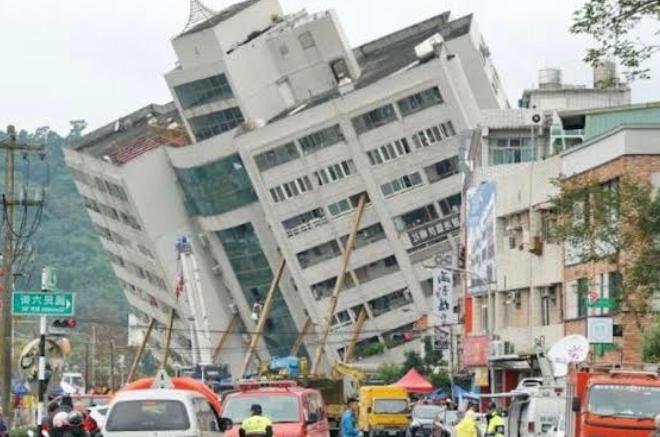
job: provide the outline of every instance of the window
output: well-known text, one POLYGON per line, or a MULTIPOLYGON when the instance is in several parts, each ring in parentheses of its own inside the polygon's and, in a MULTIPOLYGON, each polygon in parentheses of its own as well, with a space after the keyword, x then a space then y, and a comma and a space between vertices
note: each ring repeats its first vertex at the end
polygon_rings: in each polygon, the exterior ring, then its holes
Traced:
MULTIPOLYGON (((215 232, 222 246, 246 300, 251 307, 266 296, 273 278, 273 274, 268 261, 262 249, 261 244, 252 224, 249 222, 235 227, 215 232)), ((271 317, 272 329, 264 334, 265 343, 274 356, 287 356, 297 337, 297 329, 284 299, 275 299, 271 311, 271 317)), ((264 412, 268 411, 263 404, 264 412)))
POLYGON ((577 282, 577 303, 578 308, 577 317, 586 317, 588 313, 588 309, 587 304, 588 304, 589 284, 589 280, 586 278, 580 278, 577 282))
POLYGON ((358 135, 390 123, 397 119, 394 107, 390 104, 388 104, 365 113, 352 119, 352 123, 358 135))
POLYGON ((215 101, 231 98, 233 97, 233 93, 225 74, 221 74, 174 87, 176 93, 183 108, 186 109, 215 101))
POLYGON ((192 130, 197 140, 200 141, 223 133, 233 129, 242 123, 244 120, 241 110, 237 107, 230 108, 205 115, 194 117, 189 120, 192 130))
POLYGON ((308 32, 301 33, 298 37, 299 40, 303 49, 306 49, 311 48, 315 46, 315 42, 311 32, 307 31, 308 32))
POLYGON ((342 141, 344 141, 345 138, 341 129, 340 125, 335 125, 328 128, 318 131, 307 136, 303 137, 298 140, 304 155, 310 154, 322 149, 329 147, 342 141))
POLYGON ((437 86, 412 95, 396 102, 403 117, 410 115, 430 107, 443 103, 443 99, 437 86))
POLYGON ((432 204, 430 204, 408 212, 398 217, 394 218, 394 223, 397 230, 401 232, 417 227, 439 218, 437 211, 432 204))
POLYGON ((184 431, 189 429, 190 425, 187 411, 185 406, 182 402, 174 400, 150 400, 121 401, 116 403, 111 410, 107 422, 106 427, 109 432, 174 431, 184 431))
POLYGON ((328 209, 331 216, 335 217, 343 214, 347 212, 351 211, 359 205, 360 196, 365 195, 366 197, 366 204, 370 203, 369 195, 365 192, 363 192, 350 197, 328 205, 328 209))
POLYGON ((424 169, 430 183, 434 183, 441 180, 448 178, 454 175, 458 174, 458 157, 456 156, 451 158, 440 161, 424 169))
POLYGON ((374 318, 380 315, 412 303, 412 296, 408 289, 404 288, 367 302, 371 311, 374 318))
POLYGON ((231 396, 227 398, 226 403, 223 407, 223 416, 232 420, 233 424, 240 424, 251 415, 250 409, 251 405, 258 404, 263 408, 263 415, 271 420, 273 424, 284 423, 298 423, 302 420, 301 415, 299 399, 296 395, 284 394, 272 396, 252 395, 231 396))
POLYGON ((127 195, 124 189, 120 186, 106 180, 105 182, 104 180, 107 190, 108 194, 118 199, 123 201, 127 201, 128 199, 127 195))
POLYGON ((347 160, 313 173, 319 186, 321 186, 340 180, 356 172, 356 168, 353 160, 347 160))
POLYGON ((622 275, 618 272, 610 272, 608 278, 608 282, 609 298, 614 300, 614 307, 609 310, 612 311, 617 311, 619 303, 622 297, 622 289, 623 279, 622 275))
POLYGON ((197 398, 192 399, 194 413, 197 419, 197 423, 200 431, 211 431, 209 432, 219 431, 219 428, 216 417, 209 403, 205 399, 197 398))
POLYGON ((415 133, 412 138, 414 143, 417 148, 427 147, 448 138, 456 135, 456 132, 451 121, 447 121, 436 126, 433 126, 415 133))
MULTIPOLYGON (((356 249, 376 242, 386 238, 385 232, 380 223, 375 224, 360 230, 357 233, 354 245, 354 249, 356 249)), ((349 235, 341 236, 340 242, 341 240, 342 247, 346 247, 349 235)))
POLYGON ((346 62, 345 58, 340 58, 330 63, 330 66, 336 81, 339 83, 344 79, 351 79, 351 75, 346 62))
POLYGON ((422 185, 423 181, 418 171, 409 175, 406 175, 389 182, 385 184, 381 185, 381 189, 385 197, 389 197, 394 195, 400 192, 422 185))
POLYGON ((247 205, 256 201, 257 197, 241 159, 236 153, 214 162, 197 167, 182 169, 176 169, 178 179, 185 196, 186 207, 191 215, 208 216, 220 215, 247 205))
POLYGON ((376 149, 366 152, 371 165, 375 166, 411 153, 407 138, 402 138, 391 143, 386 144, 376 149))
POLYGON ((295 180, 274 188, 270 190, 271 195, 275 203, 278 203, 291 198, 299 196, 313 189, 309 177, 304 176, 295 180))
MULTIPOLYGON (((337 278, 333 277, 320 282, 315 284, 310 287, 312 294, 316 300, 319 300, 330 296, 334 288, 337 278)), ((351 275, 347 273, 344 278, 342 287, 342 291, 344 291, 354 287, 355 284, 351 275)))
POLYGON ((255 162, 260 171, 265 171, 299 158, 300 154, 294 143, 291 142, 259 154, 255 156, 255 162))
POLYGON ((354 270, 354 272, 359 283, 363 284, 393 273, 399 271, 399 267, 398 262, 395 256, 392 255, 354 270))
POLYGON ((342 254, 338 244, 334 239, 330 241, 304 251, 297 254, 298 261, 303 269, 313 266, 329 259, 332 259, 342 254))
POLYGON ((316 208, 283 221, 282 223, 289 237, 292 237, 300 233, 305 232, 323 224, 327 223, 324 210, 321 208, 316 208))
POLYGON ((489 141, 489 160, 491 165, 497 165, 535 161, 537 158, 537 153, 534 138, 528 137, 518 137, 516 138, 491 138, 489 141))
POLYGON ((443 217, 450 215, 456 214, 460 212, 460 210, 462 199, 461 192, 453 195, 439 201, 438 202, 443 217))

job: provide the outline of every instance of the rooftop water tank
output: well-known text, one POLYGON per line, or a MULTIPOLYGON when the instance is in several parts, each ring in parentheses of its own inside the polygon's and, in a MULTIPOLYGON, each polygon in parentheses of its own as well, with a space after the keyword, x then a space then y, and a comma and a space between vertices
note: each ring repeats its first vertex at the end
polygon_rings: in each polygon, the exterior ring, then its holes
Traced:
POLYGON ((561 75, 562 73, 560 69, 552 68, 548 68, 539 70, 539 88, 548 88, 557 87, 561 86, 561 75))

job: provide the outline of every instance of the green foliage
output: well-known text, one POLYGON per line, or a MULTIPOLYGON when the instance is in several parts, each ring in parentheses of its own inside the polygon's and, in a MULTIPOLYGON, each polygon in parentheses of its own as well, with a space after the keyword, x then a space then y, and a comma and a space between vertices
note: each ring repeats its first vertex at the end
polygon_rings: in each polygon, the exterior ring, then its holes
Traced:
POLYGON ((419 353, 411 350, 405 351, 405 359, 403 365, 403 374, 407 373, 410 369, 415 369, 423 373, 426 367, 419 353))
POLYGON ((380 342, 372 342, 368 344, 361 350, 361 355, 367 357, 382 354, 384 351, 384 344, 380 342))
POLYGON ((656 363, 660 363, 660 318, 657 318, 653 326, 645 332, 642 343, 642 358, 645 362, 656 363))
POLYGON ((22 428, 17 428, 10 431, 9 433, 9 437, 27 437, 29 436, 28 431, 32 431, 34 436, 38 435, 37 429, 33 427, 20 427, 22 428))
POLYGON ((595 39, 597 46, 589 49, 584 61, 596 66, 609 59, 617 59, 627 70, 628 79, 649 78, 649 69, 643 66, 660 48, 657 38, 657 24, 660 19, 660 0, 588 0, 583 7, 574 13, 574 21, 570 31, 577 34, 586 34, 595 39), (652 21, 656 28, 653 36, 654 40, 647 42, 641 40, 636 33, 638 26, 643 20, 652 21))
POLYGON ((379 366, 375 379, 382 381, 386 384, 391 384, 395 382, 400 379, 403 375, 403 371, 402 367, 396 364, 392 363, 384 363, 379 366))
POLYGON ((648 313, 652 294, 660 289, 660 193, 654 194, 650 184, 627 175, 604 184, 596 180, 583 178, 556 181, 561 191, 552 201, 557 212, 558 222, 553 232, 558 239, 565 242, 567 253, 579 263, 605 261, 614 264, 623 276, 619 298, 628 310, 638 316, 638 321, 648 313))
MULTIPOLYGON (((77 292, 76 316, 81 323, 75 332, 89 332, 89 321, 95 321, 106 327, 108 336, 100 335, 99 355, 105 354, 105 349, 112 337, 118 345, 126 344, 126 333, 128 305, 102 249, 86 210, 65 164, 62 149, 69 140, 43 127, 32 133, 21 131, 18 136, 19 141, 31 144, 45 144, 46 152, 44 161, 36 155, 24 159, 22 155, 16 156, 17 184, 20 188, 23 181, 29 181, 32 188, 46 186, 45 202, 38 228, 32 237, 20 247, 15 269, 17 276, 16 289, 35 290, 40 288, 40 269, 46 265, 56 268, 59 289, 77 292)), ((72 338, 73 352, 70 363, 77 365, 82 369, 84 365, 84 342, 79 338, 72 338)), ((79 137, 86 123, 77 120, 72 126, 72 136, 79 137)), ((20 223, 26 212, 21 210, 16 212, 16 224, 20 223)), ((32 222, 35 212, 26 217, 26 226, 32 222)), ((0 163, 0 171, 4 174, 4 158, 0 163)))

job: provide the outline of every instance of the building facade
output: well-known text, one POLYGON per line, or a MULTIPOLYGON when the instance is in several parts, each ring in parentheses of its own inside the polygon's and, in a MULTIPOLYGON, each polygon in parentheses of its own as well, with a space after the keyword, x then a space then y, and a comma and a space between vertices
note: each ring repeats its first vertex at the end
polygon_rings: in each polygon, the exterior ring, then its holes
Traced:
MULTIPOLYGON (((263 300, 280 263, 287 263, 264 334, 262 357, 287 355, 305 325, 313 325, 304 342, 308 354, 318 348, 317 331, 327 318, 329 301, 359 198, 366 195, 367 204, 337 309, 331 316, 332 331, 325 349, 328 364, 342 358, 351 338, 357 335, 355 359, 368 361, 399 360, 407 348, 417 348, 430 303, 432 271, 425 266, 441 253, 456 253, 462 183, 457 154, 472 135, 462 133, 477 127, 481 110, 507 107, 506 99, 487 48, 472 16, 451 20, 447 12, 351 50, 335 12, 283 14, 276 0, 248 0, 226 9, 187 29, 172 41, 178 60, 177 67, 165 75, 179 115, 193 143, 184 147, 158 147, 122 165, 115 181, 121 180, 143 229, 150 235, 165 278, 174 274, 171 243, 180 232, 192 235, 200 259, 206 299, 210 306, 211 345, 218 342, 236 312, 244 326, 230 335, 234 341, 220 357, 237 370, 244 355, 244 338, 256 328, 250 314, 263 300), (367 315, 361 332, 353 332, 352 326, 361 311, 367 315)), ((91 176, 118 173, 117 165, 79 150, 67 150, 67 164, 91 176)), ((132 306, 152 315, 153 308, 129 297, 132 306)))

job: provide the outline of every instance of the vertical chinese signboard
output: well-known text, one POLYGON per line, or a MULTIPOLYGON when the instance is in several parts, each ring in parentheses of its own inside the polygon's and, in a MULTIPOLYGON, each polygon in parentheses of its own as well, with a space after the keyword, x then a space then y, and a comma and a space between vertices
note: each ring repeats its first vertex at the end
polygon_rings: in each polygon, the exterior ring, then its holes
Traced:
POLYGON ((450 349, 451 341, 449 330, 442 328, 457 323, 456 316, 453 310, 453 289, 454 285, 453 280, 453 275, 450 270, 442 268, 438 268, 433 270, 433 300, 432 323, 434 327, 434 331, 436 348, 443 350, 450 349))

